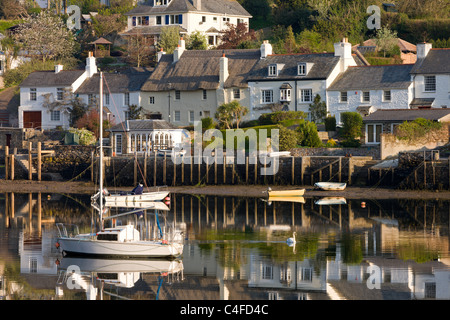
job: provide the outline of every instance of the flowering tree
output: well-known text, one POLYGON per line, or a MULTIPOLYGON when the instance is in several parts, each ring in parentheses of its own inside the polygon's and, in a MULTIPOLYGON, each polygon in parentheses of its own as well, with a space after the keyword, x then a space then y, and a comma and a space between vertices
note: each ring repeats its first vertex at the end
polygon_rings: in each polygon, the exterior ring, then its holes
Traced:
POLYGON ((256 34, 254 30, 247 31, 247 23, 239 23, 236 25, 227 22, 227 29, 221 32, 220 40, 221 38, 221 44, 216 48, 221 49, 233 49, 237 48, 239 44, 243 43, 245 41, 251 41, 256 39, 256 34))
POLYGON ((61 18, 47 11, 41 11, 38 15, 28 18, 19 26, 15 36, 17 41, 22 44, 22 48, 30 54, 41 57, 42 61, 50 60, 58 58, 71 56, 75 49, 75 41, 72 33, 66 26, 61 18))

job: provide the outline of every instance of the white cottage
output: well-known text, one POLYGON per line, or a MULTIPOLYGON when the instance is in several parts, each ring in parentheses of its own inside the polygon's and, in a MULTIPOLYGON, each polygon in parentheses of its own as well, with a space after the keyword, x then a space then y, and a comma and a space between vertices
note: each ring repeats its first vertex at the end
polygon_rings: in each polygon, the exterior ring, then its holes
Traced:
POLYGON ((139 30, 140 34, 158 37, 161 33, 163 28, 170 26, 179 26, 181 34, 190 34, 197 31, 205 33, 208 38, 208 44, 214 46, 218 44, 218 38, 221 31, 228 28, 227 23, 233 24, 244 23, 248 26, 251 15, 235 0, 149 0, 145 4, 139 5, 127 13, 128 19, 127 29, 122 35, 129 35, 134 33, 139 30))

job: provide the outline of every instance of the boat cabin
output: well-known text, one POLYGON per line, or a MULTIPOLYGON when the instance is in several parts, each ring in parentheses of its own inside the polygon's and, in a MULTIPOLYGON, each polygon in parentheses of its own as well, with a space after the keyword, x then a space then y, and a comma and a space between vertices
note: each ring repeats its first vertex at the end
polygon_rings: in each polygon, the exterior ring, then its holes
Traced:
POLYGON ((139 232, 135 229, 133 225, 127 225, 123 226, 118 226, 114 228, 107 228, 102 231, 97 233, 97 240, 115 241, 120 242, 125 242, 138 241, 140 240, 140 236, 139 232))

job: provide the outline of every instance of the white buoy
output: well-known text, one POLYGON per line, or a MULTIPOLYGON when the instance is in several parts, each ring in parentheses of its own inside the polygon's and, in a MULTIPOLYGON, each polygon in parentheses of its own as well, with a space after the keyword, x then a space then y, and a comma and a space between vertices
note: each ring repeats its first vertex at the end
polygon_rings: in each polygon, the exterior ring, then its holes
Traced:
POLYGON ((293 237, 288 238, 286 241, 286 242, 289 246, 293 246, 295 244, 296 240, 296 232, 293 232, 293 237))

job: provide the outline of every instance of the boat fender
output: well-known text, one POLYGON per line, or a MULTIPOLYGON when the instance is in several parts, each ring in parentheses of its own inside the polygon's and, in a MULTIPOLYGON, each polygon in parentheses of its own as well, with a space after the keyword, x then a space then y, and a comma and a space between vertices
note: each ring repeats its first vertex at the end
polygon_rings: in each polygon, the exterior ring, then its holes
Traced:
POLYGON ((162 244, 168 244, 168 241, 166 240, 162 240, 162 244))
POLYGON ((56 248, 59 248, 60 246, 59 242, 56 242, 55 245, 56 248))
POLYGON ((365 208, 366 207, 366 203, 364 202, 362 202, 361 205, 362 208, 365 208))
POLYGON ((170 197, 168 196, 167 196, 163 199, 166 201, 170 201, 170 197))
POLYGON ((60 265, 60 263, 59 259, 56 259, 55 263, 56 265, 60 265))

